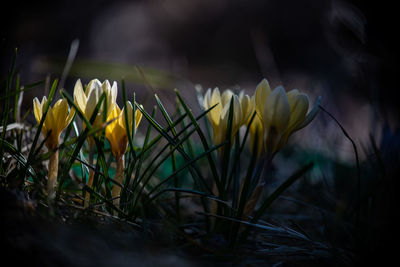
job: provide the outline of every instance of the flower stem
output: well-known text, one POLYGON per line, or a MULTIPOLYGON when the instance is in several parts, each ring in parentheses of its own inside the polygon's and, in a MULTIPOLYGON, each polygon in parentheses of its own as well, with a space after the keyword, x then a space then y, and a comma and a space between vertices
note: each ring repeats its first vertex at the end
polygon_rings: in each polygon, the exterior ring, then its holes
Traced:
POLYGON ((48 170, 48 179, 47 188, 48 198, 50 201, 54 199, 55 195, 55 189, 57 181, 58 171, 59 151, 60 150, 55 150, 53 154, 51 156, 49 161, 48 170))
MULTIPOLYGON (((89 162, 88 162, 90 166, 93 166, 94 150, 94 141, 89 140, 89 162)), ((87 185, 90 189, 91 188, 93 183, 95 171, 91 168, 89 168, 89 175, 87 185)), ((84 208, 86 208, 89 206, 90 194, 91 193, 87 192, 85 194, 84 208)))
MULTIPOLYGON (((116 172, 114 178, 114 179, 117 183, 122 184, 122 180, 123 180, 125 166, 124 155, 122 155, 116 158, 117 163, 116 172)), ((114 184, 112 188, 112 192, 113 204, 119 207, 120 199, 121 186, 116 184, 114 184)))

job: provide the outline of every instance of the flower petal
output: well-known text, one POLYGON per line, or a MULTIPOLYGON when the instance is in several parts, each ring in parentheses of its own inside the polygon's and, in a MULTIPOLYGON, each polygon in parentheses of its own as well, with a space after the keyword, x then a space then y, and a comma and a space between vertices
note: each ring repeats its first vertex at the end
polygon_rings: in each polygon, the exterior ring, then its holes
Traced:
POLYGON ((236 131, 241 127, 242 123, 242 115, 243 117, 242 111, 241 104, 237 95, 233 95, 233 116, 232 135, 236 134, 236 131))
POLYGON ((86 97, 88 97, 90 94, 92 90, 96 89, 102 91, 101 86, 101 82, 97 79, 92 79, 86 87, 85 92, 86 97))
POLYGON ((52 130, 52 135, 56 133, 54 132, 57 132, 56 125, 55 126, 55 121, 53 113, 53 109, 49 106, 45 119, 42 129, 42 130, 46 131, 45 134, 46 136, 47 132, 48 131, 52 130))
POLYGON ((80 79, 78 79, 76 83, 75 83, 73 95, 74 97, 74 103, 78 106, 81 111, 82 112, 86 111, 85 110, 87 99, 87 98, 83 89, 83 87, 80 79))
POLYGON ((319 111, 319 107, 321 103, 321 96, 319 96, 316 101, 313 108, 306 116, 306 117, 302 123, 296 127, 293 131, 296 131, 301 129, 308 125, 315 117, 319 111))
POLYGON ((221 97, 220 92, 218 88, 215 88, 213 91, 211 96, 210 107, 217 105, 209 112, 211 120, 211 121, 214 126, 214 128, 219 126, 220 124, 220 120, 222 108, 221 97))
POLYGON ((253 109, 252 102, 249 96, 246 94, 241 97, 240 101, 242 112, 242 122, 243 124, 247 122, 249 118, 252 114, 251 114, 253 109))
POLYGON ((41 113, 43 113, 42 108, 42 106, 37 97, 36 96, 33 100, 33 104, 34 114, 36 121, 39 123, 41 119, 43 114, 41 113))
POLYGON ((224 91, 221 96, 221 101, 222 107, 227 106, 225 105, 229 105, 230 102, 232 97, 235 94, 230 90, 228 89, 224 91))
POLYGON ((265 128, 275 127, 278 132, 282 132, 285 131, 288 125, 290 117, 290 107, 287 96, 282 86, 279 86, 273 90, 269 96, 266 103, 264 110, 263 117, 264 121, 263 121, 265 128))
MULTIPOLYGON (((90 92, 87 101, 85 109, 85 116, 86 114, 87 119, 90 119, 102 93, 100 88, 95 86, 94 86, 92 90, 90 92)), ((99 112, 100 114, 100 109, 99 112)))
MULTIPOLYGON (((125 106, 127 111, 129 127, 130 132, 132 135, 133 119, 133 107, 130 101, 127 101, 125 106)), ((123 123, 123 124, 125 128, 126 126, 125 117, 123 123)), ((124 115, 123 115, 124 117, 126 116, 124 115)), ((136 116, 135 119, 136 121, 136 116)))
POLYGON ((140 110, 136 109, 135 114, 135 131, 137 128, 138 127, 143 115, 140 110))
POLYGON ((271 90, 268 81, 265 79, 264 79, 257 85, 255 93, 255 107, 257 111, 260 116, 263 116, 264 107, 265 107, 267 100, 271 92, 271 90))
POLYGON ((298 126, 303 122, 306 116, 308 110, 309 104, 308 96, 305 94, 296 92, 296 91, 292 93, 292 91, 287 94, 290 106, 290 117, 289 124, 287 130, 288 131, 290 132, 298 126))
POLYGON ((204 96, 203 102, 203 106, 205 110, 207 110, 212 106, 210 105, 211 99, 211 88, 209 88, 206 92, 204 96))
POLYGON ((55 123, 54 127, 60 132, 65 128, 65 121, 68 115, 68 105, 66 100, 64 99, 59 99, 54 105, 52 111, 53 109, 54 123, 55 123))
POLYGON ((109 93, 108 91, 107 96, 107 113, 109 114, 112 110, 116 104, 117 95, 118 91, 117 87, 117 83, 114 81, 112 86, 109 90, 108 88, 109 93))

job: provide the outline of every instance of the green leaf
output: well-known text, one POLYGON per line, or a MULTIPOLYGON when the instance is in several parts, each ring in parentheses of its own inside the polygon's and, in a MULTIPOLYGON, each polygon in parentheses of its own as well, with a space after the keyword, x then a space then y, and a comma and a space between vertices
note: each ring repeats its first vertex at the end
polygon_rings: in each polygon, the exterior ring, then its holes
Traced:
MULTIPOLYGON (((197 120, 192 113, 190 109, 186 104, 182 97, 180 95, 177 89, 175 89, 175 92, 186 113, 187 113, 199 136, 205 151, 209 151, 210 147, 205 136, 197 122, 197 120)), ((219 175, 217 170, 215 161, 213 158, 211 153, 210 152, 207 156, 208 162, 210 166, 211 171, 213 175, 213 179, 216 184, 219 191, 223 190, 222 186, 220 182, 219 175)), ((207 113, 214 108, 217 104, 216 104, 204 112, 205 115, 207 113)))
POLYGON ((31 166, 27 164, 27 161, 25 157, 11 144, 5 140, 1 138, 0 137, 1 146, 2 146, 6 149, 3 151, 10 153, 11 156, 15 159, 28 171, 30 175, 34 178, 37 176, 34 170, 31 166))
MULTIPOLYGON (((158 132, 162 134, 165 139, 172 145, 174 145, 179 152, 183 156, 186 161, 190 161, 190 157, 185 153, 181 147, 175 145, 177 144, 160 125, 141 107, 136 103, 135 103, 137 107, 142 113, 145 117, 153 126, 158 132)), ((193 163, 189 166, 189 170, 191 173, 193 178, 198 180, 202 183, 199 183, 204 189, 210 191, 208 192, 212 192, 210 188, 208 186, 204 178, 194 164, 194 162, 191 162, 193 163)))

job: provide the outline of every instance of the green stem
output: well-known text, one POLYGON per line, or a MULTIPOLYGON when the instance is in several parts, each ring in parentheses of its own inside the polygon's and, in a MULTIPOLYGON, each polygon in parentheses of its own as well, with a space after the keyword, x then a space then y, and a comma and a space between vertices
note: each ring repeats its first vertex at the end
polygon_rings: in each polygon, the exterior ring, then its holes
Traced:
MULTIPOLYGON (((94 140, 90 139, 90 136, 88 140, 89 144, 89 160, 88 164, 91 166, 93 166, 94 156, 94 147, 95 145, 94 140)), ((91 168, 89 168, 89 175, 87 183, 87 185, 90 189, 91 188, 93 183, 95 171, 91 168)), ((88 191, 86 192, 85 193, 84 208, 87 208, 89 205, 90 198, 90 194, 88 191)))

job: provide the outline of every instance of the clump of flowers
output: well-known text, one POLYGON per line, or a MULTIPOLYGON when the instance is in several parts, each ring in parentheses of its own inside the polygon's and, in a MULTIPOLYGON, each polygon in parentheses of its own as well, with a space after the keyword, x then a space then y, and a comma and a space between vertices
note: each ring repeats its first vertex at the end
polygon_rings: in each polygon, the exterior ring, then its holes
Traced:
POLYGON ((223 142, 226 138, 226 133, 228 126, 228 121, 230 105, 232 98, 233 108, 232 135, 233 137, 241 126, 245 124, 251 114, 252 107, 251 104, 250 97, 242 92, 238 95, 234 94, 230 89, 226 90, 221 94, 218 88, 213 89, 215 90, 208 89, 204 97, 204 107, 206 110, 214 106, 216 106, 207 113, 210 122, 213 128, 214 140, 214 144, 219 144, 223 142))
POLYGON ((254 124, 251 128, 251 133, 254 139, 257 131, 258 141, 260 149, 259 154, 262 153, 266 154, 268 158, 272 158, 274 154, 285 146, 290 135, 306 126, 313 120, 317 113, 317 105, 311 112, 307 113, 309 108, 309 100, 307 95, 294 89, 286 93, 283 87, 279 86, 272 91, 267 80, 263 79, 257 87, 253 99, 257 116, 254 120, 254 124))
MULTIPOLYGON (((92 79, 84 89, 81 82, 79 78, 75 84, 74 91, 74 101, 76 105, 80 110, 81 113, 85 116, 87 120, 90 120, 102 94, 105 93, 106 96, 105 101, 105 105, 101 105, 92 124, 93 128, 100 128, 104 127, 104 122, 103 113, 105 112, 107 118, 111 114, 116 104, 117 95, 118 91, 116 82, 113 82, 112 87, 108 80, 106 80, 102 83, 97 79, 92 79)), ((93 163, 93 156, 95 148, 95 142, 92 136, 88 136, 89 152, 89 164, 92 165, 93 163)), ((88 182, 87 183, 88 187, 92 187, 94 176, 94 170, 90 169, 89 174, 88 182)), ((90 197, 90 193, 86 193, 85 198, 85 207, 88 207, 90 197)), ((83 126, 85 127, 85 123, 83 126)))
MULTIPOLYGON (((215 182, 212 191, 219 198, 225 201, 229 201, 228 196, 231 182, 233 187, 232 207, 240 220, 245 219, 254 211, 264 187, 264 180, 260 179, 263 168, 267 171, 275 154, 285 146, 291 134, 306 126, 313 120, 317 113, 319 104, 319 99, 313 109, 309 113, 309 100, 307 95, 295 89, 287 92, 280 85, 272 91, 267 80, 263 79, 257 86, 254 94, 250 97, 242 91, 237 95, 230 90, 226 90, 221 94, 218 88, 212 90, 208 89, 203 99, 203 105, 206 110, 210 109, 207 115, 209 121, 213 129, 213 139, 215 146, 223 143, 229 136, 227 132, 229 121, 229 109, 233 112, 231 121, 232 129, 231 137, 234 138, 240 127, 247 126, 250 134, 250 145, 255 163, 250 163, 246 176, 239 186, 239 171, 241 151, 246 140, 239 137, 234 150, 226 146, 224 148, 226 153, 219 153, 220 173, 214 178, 215 182), (230 154, 234 154, 234 162, 230 163, 230 154)), ((213 202, 211 206, 211 212, 221 216, 232 216, 232 212, 213 202)), ((223 221, 218 227, 224 231, 223 221)))

